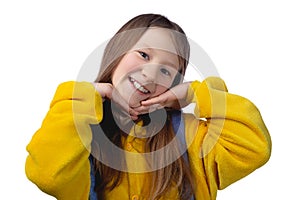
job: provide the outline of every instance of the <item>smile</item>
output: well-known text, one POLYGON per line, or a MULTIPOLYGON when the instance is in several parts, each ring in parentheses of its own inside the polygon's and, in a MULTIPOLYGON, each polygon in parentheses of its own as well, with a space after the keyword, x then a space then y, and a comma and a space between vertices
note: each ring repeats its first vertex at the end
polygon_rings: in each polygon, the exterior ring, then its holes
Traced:
POLYGON ((145 94, 147 94, 151 92, 145 88, 138 82, 134 79, 130 77, 129 79, 130 81, 137 90, 145 94))

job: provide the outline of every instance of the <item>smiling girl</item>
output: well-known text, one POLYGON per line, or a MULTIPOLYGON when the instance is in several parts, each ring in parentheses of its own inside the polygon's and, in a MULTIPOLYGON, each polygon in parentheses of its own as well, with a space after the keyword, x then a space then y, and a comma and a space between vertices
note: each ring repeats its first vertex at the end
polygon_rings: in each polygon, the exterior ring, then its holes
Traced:
POLYGON ((131 19, 114 35, 107 45, 103 55, 100 71, 94 83, 72 81, 63 83, 59 86, 51 103, 49 111, 41 127, 35 134, 27 147, 29 155, 26 161, 26 173, 29 179, 45 192, 59 199, 208 199, 216 199, 217 191, 244 177, 268 161, 271 150, 271 140, 257 107, 248 100, 240 96, 228 93, 225 83, 218 77, 210 77, 203 81, 183 82, 190 52, 188 40, 180 27, 163 16, 155 14, 144 14, 131 19), (181 108, 191 103, 196 103, 194 115, 180 112, 181 108))

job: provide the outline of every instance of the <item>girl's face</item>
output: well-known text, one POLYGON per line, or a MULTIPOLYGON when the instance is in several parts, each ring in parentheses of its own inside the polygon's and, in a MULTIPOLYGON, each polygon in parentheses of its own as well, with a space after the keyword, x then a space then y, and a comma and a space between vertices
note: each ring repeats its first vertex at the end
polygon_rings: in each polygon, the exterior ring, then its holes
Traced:
POLYGON ((141 101, 157 96, 165 92, 172 84, 176 75, 177 75, 179 68, 179 62, 174 45, 172 41, 170 33, 167 29, 157 28, 149 28, 129 52, 127 52, 118 65, 112 75, 112 84, 131 107, 135 107, 139 106, 141 101))

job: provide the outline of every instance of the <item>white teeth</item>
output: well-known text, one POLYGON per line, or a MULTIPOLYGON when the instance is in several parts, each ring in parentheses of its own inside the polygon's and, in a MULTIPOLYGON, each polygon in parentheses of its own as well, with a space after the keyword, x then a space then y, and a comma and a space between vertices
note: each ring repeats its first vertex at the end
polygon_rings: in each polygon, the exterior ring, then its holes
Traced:
POLYGON ((142 92, 146 94, 150 92, 146 89, 139 83, 134 79, 132 78, 130 78, 130 80, 133 84, 135 88, 142 92))

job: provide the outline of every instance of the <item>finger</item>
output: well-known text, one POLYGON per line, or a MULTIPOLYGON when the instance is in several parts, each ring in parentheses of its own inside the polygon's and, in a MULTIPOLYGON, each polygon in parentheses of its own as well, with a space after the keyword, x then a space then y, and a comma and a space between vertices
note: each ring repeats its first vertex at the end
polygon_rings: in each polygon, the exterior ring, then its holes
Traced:
POLYGON ((140 103, 144 106, 149 106, 157 104, 163 104, 166 100, 165 93, 156 97, 154 97, 150 99, 143 101, 140 103))
POLYGON ((131 108, 130 107, 128 113, 129 111, 129 115, 133 116, 137 116, 141 113, 140 112, 135 110, 131 108))
POLYGON ((140 112, 147 112, 155 110, 157 110, 158 107, 162 107, 161 106, 160 104, 152 104, 154 105, 146 106, 140 106, 134 109, 135 111, 140 112))
POLYGON ((176 95, 174 95, 172 91, 169 90, 162 94, 156 97, 154 97, 145 101, 142 101, 141 104, 145 106, 151 106, 149 105, 159 104, 163 106, 166 106, 168 102, 173 102, 171 101, 177 100, 176 95))
POLYGON ((165 106, 158 104, 153 104, 155 105, 147 106, 141 106, 134 109, 136 111, 140 113, 138 114, 144 114, 153 112, 159 109, 165 108, 163 107, 165 106))
POLYGON ((141 106, 133 108, 133 110, 140 113, 143 112, 148 111, 150 108, 150 106, 141 106))
POLYGON ((151 112, 164 108, 164 105, 158 104, 154 104, 150 106, 149 111, 150 112, 151 112))
POLYGON ((132 120, 137 120, 138 118, 138 114, 132 113, 135 111, 129 111, 129 116, 130 116, 132 120))
POLYGON ((134 121, 138 119, 138 116, 131 116, 131 119, 134 121))

